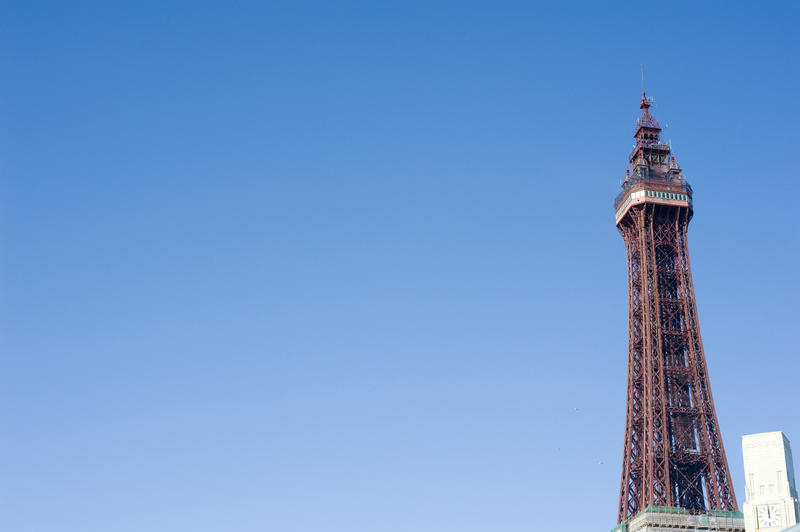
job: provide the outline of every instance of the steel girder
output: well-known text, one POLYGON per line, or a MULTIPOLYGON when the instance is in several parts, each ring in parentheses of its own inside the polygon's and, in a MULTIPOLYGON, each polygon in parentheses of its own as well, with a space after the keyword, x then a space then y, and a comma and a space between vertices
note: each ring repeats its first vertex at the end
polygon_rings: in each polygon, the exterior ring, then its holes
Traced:
POLYGON ((617 225, 626 245, 628 262, 629 324, 629 342, 625 432, 618 518, 619 523, 631 517, 649 505, 679 507, 698 513, 713 509, 738 510, 717 421, 699 329, 686 237, 687 226, 692 214, 689 207, 645 203, 631 207, 617 225))

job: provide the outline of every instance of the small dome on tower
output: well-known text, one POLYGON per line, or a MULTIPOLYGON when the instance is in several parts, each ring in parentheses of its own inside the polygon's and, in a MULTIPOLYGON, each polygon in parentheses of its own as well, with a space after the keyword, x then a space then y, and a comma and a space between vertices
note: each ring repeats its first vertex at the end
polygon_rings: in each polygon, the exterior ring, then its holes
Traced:
POLYGON ((649 111, 649 107, 651 106, 651 101, 643 91, 640 103, 640 109, 642 109, 642 114, 637 123, 637 129, 644 127, 658 129, 660 128, 658 121, 649 111))

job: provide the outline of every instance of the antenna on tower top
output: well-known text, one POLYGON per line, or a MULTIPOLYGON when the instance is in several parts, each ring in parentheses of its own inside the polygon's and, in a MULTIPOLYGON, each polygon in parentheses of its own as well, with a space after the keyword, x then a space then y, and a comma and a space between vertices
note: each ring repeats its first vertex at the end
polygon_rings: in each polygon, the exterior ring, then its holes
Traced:
POLYGON ((645 92, 644 77, 643 68, 643 64, 640 64, 641 74, 642 93, 644 94, 645 92))

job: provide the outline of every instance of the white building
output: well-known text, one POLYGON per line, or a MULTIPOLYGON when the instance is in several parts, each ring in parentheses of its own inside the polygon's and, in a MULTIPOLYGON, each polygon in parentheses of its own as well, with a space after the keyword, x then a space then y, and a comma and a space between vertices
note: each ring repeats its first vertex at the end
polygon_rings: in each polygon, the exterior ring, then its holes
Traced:
POLYGON ((798 523, 800 517, 790 442, 782 432, 771 432, 743 436, 742 442, 746 487, 746 501, 743 507, 746 532, 775 532, 782 531, 798 523))

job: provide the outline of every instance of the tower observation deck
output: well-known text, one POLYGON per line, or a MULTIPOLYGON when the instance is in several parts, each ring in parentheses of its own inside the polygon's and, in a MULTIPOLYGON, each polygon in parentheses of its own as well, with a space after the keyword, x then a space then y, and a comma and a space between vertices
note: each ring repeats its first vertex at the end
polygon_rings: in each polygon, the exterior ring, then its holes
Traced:
POLYGON ((668 145, 661 141, 659 123, 650 112, 651 102, 643 92, 640 107, 642 112, 634 133, 636 143, 629 157, 630 166, 614 204, 616 225, 625 242, 627 252, 629 336, 626 414, 622 470, 617 522, 625 523, 644 510, 664 507, 690 515, 738 511, 737 505, 715 410, 699 328, 687 243, 687 226, 693 214, 692 191, 668 145))

